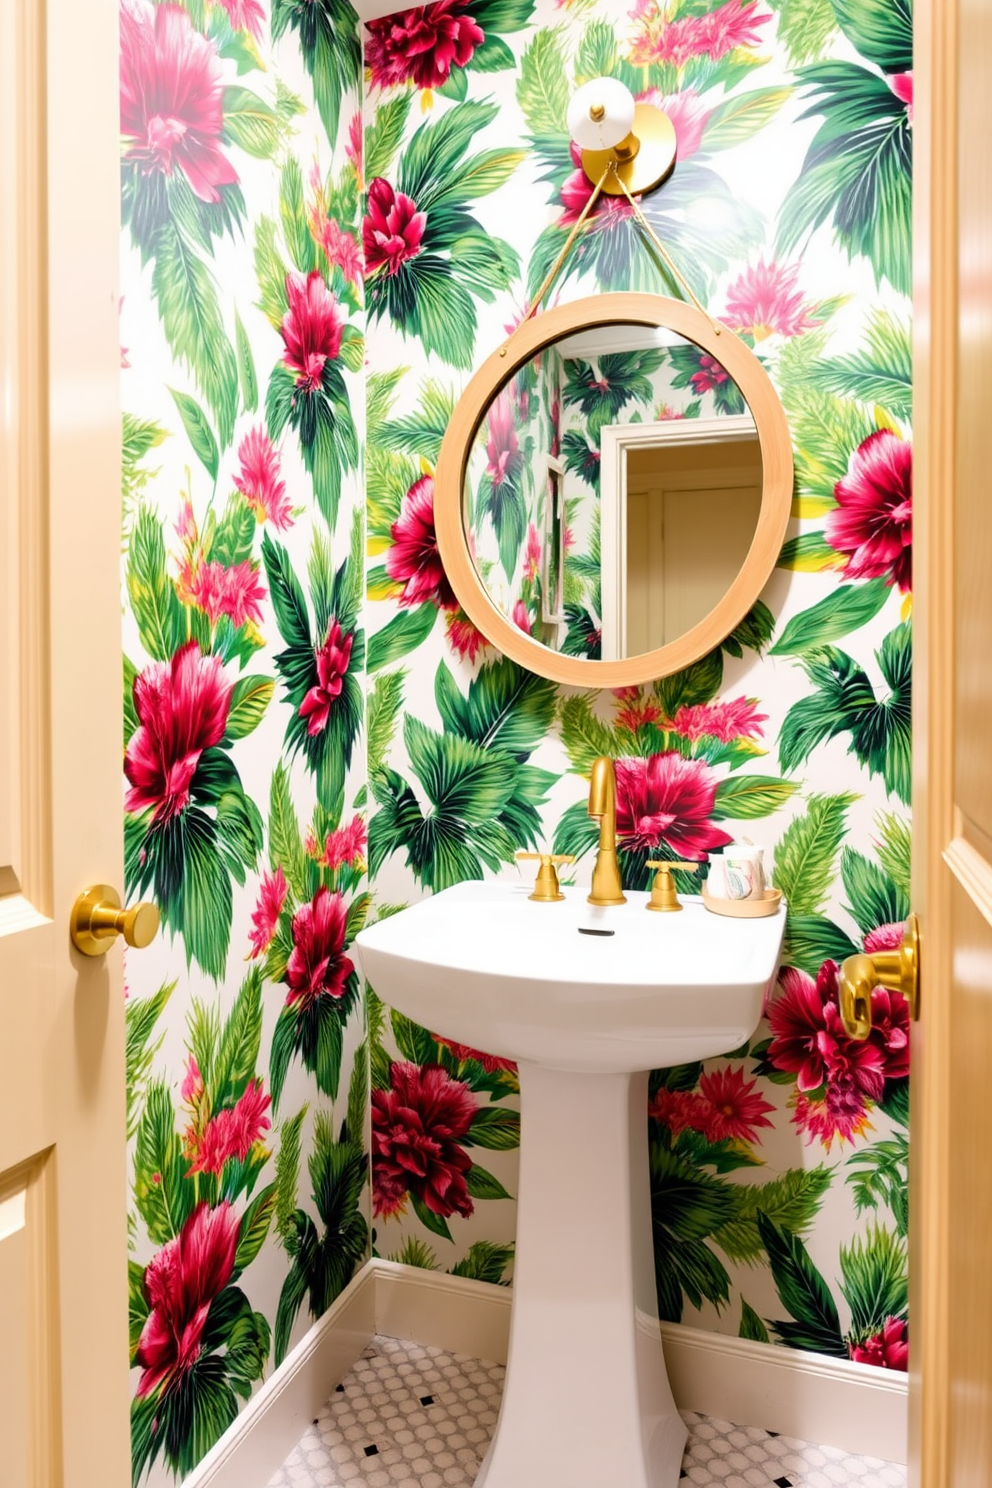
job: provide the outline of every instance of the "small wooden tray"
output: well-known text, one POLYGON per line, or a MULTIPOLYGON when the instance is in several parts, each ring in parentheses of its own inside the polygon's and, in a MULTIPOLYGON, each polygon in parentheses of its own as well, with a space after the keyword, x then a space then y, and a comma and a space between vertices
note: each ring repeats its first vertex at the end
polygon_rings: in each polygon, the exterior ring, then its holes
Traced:
POLYGON ((705 906, 711 912, 729 917, 744 918, 756 918, 772 916, 776 913, 782 901, 782 891, 771 887, 767 888, 763 899, 732 900, 712 897, 707 894, 704 886, 701 897, 705 906))

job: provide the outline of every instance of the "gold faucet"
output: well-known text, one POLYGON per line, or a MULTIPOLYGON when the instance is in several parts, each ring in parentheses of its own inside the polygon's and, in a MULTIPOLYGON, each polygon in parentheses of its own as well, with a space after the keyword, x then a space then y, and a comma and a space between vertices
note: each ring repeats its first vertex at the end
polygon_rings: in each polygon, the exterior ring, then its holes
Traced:
POLYGON ((590 779, 588 810, 590 816, 599 820, 599 846, 593 870, 591 890, 587 902, 598 905, 616 905, 625 903, 616 851, 616 776, 613 759, 600 755, 593 763, 590 779))

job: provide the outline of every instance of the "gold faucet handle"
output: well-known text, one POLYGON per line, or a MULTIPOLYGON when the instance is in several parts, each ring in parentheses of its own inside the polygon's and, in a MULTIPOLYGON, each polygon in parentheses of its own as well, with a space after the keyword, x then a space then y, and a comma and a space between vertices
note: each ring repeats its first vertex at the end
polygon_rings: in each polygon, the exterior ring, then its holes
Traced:
POLYGON ((650 898, 646 907, 650 910, 660 912, 675 912, 680 911, 684 908, 678 899, 672 877, 673 870, 696 873, 700 865, 695 862, 663 861, 649 860, 646 866, 657 870, 653 883, 650 898))
POLYGON ((539 861, 540 865, 533 892, 529 895, 529 899, 539 902, 555 902, 564 900, 565 896, 561 891, 556 870, 557 865, 575 863, 575 856, 566 854, 551 854, 532 852, 519 852, 515 855, 517 861, 539 861))

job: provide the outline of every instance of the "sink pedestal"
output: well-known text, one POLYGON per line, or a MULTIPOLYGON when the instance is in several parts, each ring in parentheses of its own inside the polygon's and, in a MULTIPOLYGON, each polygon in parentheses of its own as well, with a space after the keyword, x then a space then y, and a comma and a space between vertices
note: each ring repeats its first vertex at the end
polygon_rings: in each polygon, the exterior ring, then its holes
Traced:
POLYGON ((687 1432, 675 1408, 663 1358, 655 1290, 647 1154, 647 1074, 568 1073, 526 1062, 519 1065, 524 1140, 521 1146, 516 1257, 507 1379, 496 1432, 475 1484, 480 1488, 676 1488, 687 1432))

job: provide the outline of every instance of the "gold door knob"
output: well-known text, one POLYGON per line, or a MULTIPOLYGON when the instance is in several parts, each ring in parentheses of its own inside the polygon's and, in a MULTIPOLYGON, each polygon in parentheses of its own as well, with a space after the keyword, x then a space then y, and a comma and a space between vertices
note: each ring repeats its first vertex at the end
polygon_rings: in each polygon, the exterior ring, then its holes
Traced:
POLYGON ((696 862, 660 861, 648 860, 646 866, 657 870, 653 881, 650 899, 645 907, 649 910, 660 912, 675 912, 680 911, 684 908, 677 896, 672 876, 674 870, 696 873, 700 865, 696 862))
POLYGON ((75 900, 70 919, 70 936, 77 949, 86 955, 95 957, 105 954, 119 934, 130 947, 145 948, 154 940, 160 925, 159 911, 153 903, 144 902, 122 909, 119 895, 112 886, 101 884, 88 889, 75 900))
POLYGON ((911 913, 907 919, 902 944, 895 950, 856 955, 846 958, 840 967, 839 986, 839 1004, 845 1030, 852 1039, 863 1042, 869 1037, 872 1027, 871 993, 878 986, 901 992, 906 998, 911 1018, 915 1020, 919 1014, 920 935, 918 917, 911 913))

